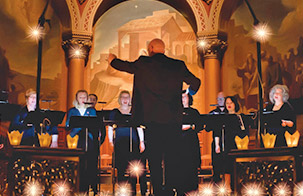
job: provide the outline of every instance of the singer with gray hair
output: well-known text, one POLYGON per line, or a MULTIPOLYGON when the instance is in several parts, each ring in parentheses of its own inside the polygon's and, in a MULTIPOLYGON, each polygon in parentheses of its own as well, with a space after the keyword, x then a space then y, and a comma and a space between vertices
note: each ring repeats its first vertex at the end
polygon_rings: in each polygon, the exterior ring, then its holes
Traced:
POLYGON ((273 114, 268 114, 270 115, 265 116, 265 128, 268 133, 277 135, 275 146, 275 147, 286 146, 287 146, 286 141, 284 135, 286 130, 287 131, 291 133, 291 134, 295 132, 296 128, 296 116, 294 112, 293 108, 289 102, 288 101, 289 96, 288 91, 288 89, 286 85, 282 85, 278 84, 274 86, 271 88, 269 96, 271 103, 272 104, 267 105, 266 110, 267 111, 273 111, 273 114))

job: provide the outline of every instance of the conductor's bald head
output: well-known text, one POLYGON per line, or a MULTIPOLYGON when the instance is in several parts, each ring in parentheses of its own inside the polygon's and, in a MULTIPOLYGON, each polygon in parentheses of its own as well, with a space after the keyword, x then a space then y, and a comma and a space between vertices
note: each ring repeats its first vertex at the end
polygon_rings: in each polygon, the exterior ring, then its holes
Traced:
POLYGON ((154 39, 150 42, 148 46, 148 50, 149 56, 153 56, 155 54, 160 53, 164 54, 165 52, 165 46, 164 42, 160 39, 156 38, 157 39, 154 39))

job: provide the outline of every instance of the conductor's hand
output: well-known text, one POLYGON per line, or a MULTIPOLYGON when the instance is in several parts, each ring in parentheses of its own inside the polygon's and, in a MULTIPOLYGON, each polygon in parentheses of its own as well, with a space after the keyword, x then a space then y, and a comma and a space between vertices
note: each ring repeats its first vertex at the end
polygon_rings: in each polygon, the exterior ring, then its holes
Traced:
POLYGON ((218 155, 220 152, 220 147, 221 146, 217 145, 215 147, 215 151, 218 155))
POLYGON ((144 141, 140 141, 140 153, 144 152, 145 148, 145 144, 144 141))
POLYGON ((117 56, 111 53, 109 53, 108 59, 109 65, 112 61, 113 60, 117 58, 117 56))

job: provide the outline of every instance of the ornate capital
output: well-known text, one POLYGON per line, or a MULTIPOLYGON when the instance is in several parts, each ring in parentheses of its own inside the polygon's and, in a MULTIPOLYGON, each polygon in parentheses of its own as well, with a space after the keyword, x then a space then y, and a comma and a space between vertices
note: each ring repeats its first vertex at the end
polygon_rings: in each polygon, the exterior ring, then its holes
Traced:
POLYGON ((198 51, 201 57, 203 57, 203 59, 211 58, 215 58, 221 60, 227 48, 227 42, 216 37, 199 37, 197 45, 198 45, 198 51))
POLYGON ((76 38, 73 38, 69 39, 62 41, 62 48, 64 49, 66 58, 67 60, 75 58, 85 59, 85 65, 86 65, 91 47, 92 47, 92 40, 90 39, 76 38))

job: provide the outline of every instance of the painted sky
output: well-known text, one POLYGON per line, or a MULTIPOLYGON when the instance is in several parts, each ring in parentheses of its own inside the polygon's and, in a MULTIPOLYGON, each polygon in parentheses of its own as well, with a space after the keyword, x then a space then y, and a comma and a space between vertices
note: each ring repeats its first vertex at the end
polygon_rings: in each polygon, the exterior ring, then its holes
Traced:
POLYGON ((109 48, 113 46, 113 45, 117 43, 117 29, 127 22, 135 19, 144 18, 148 16, 152 15, 153 11, 168 9, 177 12, 174 8, 164 3, 158 1, 152 0, 136 0, 132 1, 127 1, 119 4, 109 10, 104 14, 99 19, 96 24, 95 29, 95 34, 94 41, 95 45, 94 52, 92 56, 92 63, 99 59, 99 53, 107 53, 109 48))
MULTIPOLYGON (((299 37, 303 35, 303 28, 301 28, 303 25, 303 0, 251 0, 250 3, 256 15, 260 22, 266 22, 271 29, 273 34, 269 42, 272 45, 278 48, 278 51, 282 54, 286 54, 290 48, 297 48, 299 37)), ((235 21, 237 25, 243 25, 248 32, 252 29, 253 21, 246 4, 242 4, 235 12, 232 17, 235 21)))

